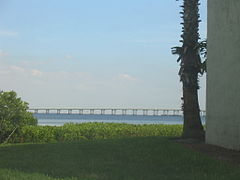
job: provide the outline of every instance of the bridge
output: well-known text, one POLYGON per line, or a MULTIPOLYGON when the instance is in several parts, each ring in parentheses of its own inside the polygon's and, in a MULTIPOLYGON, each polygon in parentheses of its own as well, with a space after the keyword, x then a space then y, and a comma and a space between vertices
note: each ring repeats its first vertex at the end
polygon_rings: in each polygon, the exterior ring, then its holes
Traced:
MULTIPOLYGON (((35 114, 70 114, 89 115, 141 115, 148 116, 146 115, 155 116, 182 116, 184 112, 180 109, 146 109, 142 108, 138 109, 134 108, 30 108, 29 111, 35 114)), ((201 116, 205 116, 206 112, 202 110, 201 109, 200 114, 201 116)))

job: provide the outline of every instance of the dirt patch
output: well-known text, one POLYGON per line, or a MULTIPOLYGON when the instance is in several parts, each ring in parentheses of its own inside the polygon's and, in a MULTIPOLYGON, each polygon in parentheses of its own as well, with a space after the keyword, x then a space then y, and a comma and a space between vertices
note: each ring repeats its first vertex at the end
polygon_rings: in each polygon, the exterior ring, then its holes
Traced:
POLYGON ((173 140, 183 145, 188 148, 190 148, 194 150, 195 151, 202 153, 220 160, 227 161, 235 164, 240 165, 240 151, 231 150, 213 145, 208 144, 201 142, 192 140, 188 140, 177 139, 173 140))

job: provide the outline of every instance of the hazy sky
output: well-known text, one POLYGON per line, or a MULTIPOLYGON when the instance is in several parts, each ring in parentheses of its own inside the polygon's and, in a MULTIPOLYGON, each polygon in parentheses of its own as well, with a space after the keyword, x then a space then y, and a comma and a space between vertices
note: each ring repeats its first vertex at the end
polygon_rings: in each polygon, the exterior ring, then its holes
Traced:
MULTIPOLYGON (((182 86, 177 75, 179 66, 176 62, 177 56, 171 55, 171 47, 179 45, 181 28, 179 11, 181 3, 174 0, 20 0, 0 0, 0 89, 6 91, 15 90, 22 99, 30 103, 30 107, 109 107, 162 108, 181 108, 182 86)), ((206 37, 206 0, 202 0, 200 10, 202 22, 200 28, 202 39, 206 37)), ((205 77, 201 78, 200 103, 201 108, 205 110, 205 77)))

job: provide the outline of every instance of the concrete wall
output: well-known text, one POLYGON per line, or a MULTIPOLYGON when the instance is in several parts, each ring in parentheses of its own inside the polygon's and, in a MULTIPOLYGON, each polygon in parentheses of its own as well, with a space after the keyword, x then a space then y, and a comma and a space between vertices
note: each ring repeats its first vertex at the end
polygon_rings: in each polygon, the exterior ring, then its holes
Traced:
POLYGON ((206 143, 212 144, 232 149, 240 150, 240 0, 208 0, 208 47, 207 78, 207 102, 206 106, 207 110, 206 135, 206 143))

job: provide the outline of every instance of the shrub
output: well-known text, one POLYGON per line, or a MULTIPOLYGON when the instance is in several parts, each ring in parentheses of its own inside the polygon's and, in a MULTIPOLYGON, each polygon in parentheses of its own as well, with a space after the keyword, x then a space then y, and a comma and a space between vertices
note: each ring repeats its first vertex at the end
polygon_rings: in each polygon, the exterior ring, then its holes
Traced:
POLYGON ((106 123, 91 123, 73 124, 69 123, 62 126, 56 127, 58 126, 24 126, 21 130, 19 134, 17 134, 11 138, 11 142, 25 142, 30 143, 28 142, 37 143, 48 142, 71 141, 76 141, 85 139, 89 140, 98 139, 123 138, 127 137, 150 136, 180 136, 182 132, 182 125, 134 125, 128 124, 106 123))
POLYGON ((28 107, 28 103, 21 100, 21 98, 18 98, 16 92, 12 91, 8 92, 5 92, 1 91, 0 94, 0 143, 1 143, 7 139, 11 133, 20 131, 20 128, 26 125, 37 125, 37 119, 33 117, 32 113, 28 112, 27 111, 28 107))

